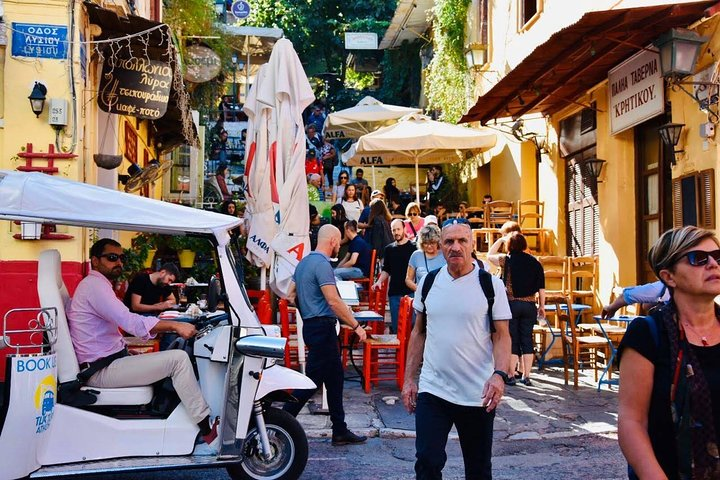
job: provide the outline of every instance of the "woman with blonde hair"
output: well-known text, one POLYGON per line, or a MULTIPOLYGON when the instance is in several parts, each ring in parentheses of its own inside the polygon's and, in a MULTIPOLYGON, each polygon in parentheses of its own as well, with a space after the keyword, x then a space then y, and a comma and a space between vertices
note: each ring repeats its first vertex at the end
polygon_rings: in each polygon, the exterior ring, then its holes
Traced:
POLYGON ((440 248, 441 234, 440 228, 436 225, 428 225, 420 229, 418 236, 418 250, 411 255, 408 266, 405 283, 412 291, 416 291, 418 282, 429 272, 440 268, 446 264, 446 260, 440 248))
POLYGON ((411 241, 415 241, 418 235, 418 233, 425 225, 424 218, 420 216, 421 214, 421 210, 419 204, 415 202, 409 202, 405 210, 405 215, 407 219, 405 222, 405 229, 407 238, 411 241))
POLYGON ((720 425, 720 311, 714 300, 720 293, 720 243, 712 231, 690 226, 668 230, 655 242, 648 255, 648 260, 655 274, 670 291, 670 301, 653 309, 647 317, 639 317, 631 322, 619 347, 620 373, 618 432, 620 447, 629 464, 629 478, 706 479, 720 479, 720 456, 718 449, 720 425))

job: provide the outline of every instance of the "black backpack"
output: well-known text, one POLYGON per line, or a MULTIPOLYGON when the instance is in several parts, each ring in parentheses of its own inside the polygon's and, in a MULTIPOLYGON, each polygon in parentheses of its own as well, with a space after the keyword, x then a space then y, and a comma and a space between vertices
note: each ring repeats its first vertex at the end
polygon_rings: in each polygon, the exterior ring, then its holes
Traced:
MULTIPOLYGON (((491 333, 495 333, 495 329, 492 316, 492 312, 495 296, 494 289, 492 285, 492 275, 482 268, 478 268, 478 274, 479 282, 486 297, 488 304, 488 315, 489 329, 491 333)), ((423 304, 423 313, 425 313, 425 301, 438 273, 442 267, 441 267, 426 274, 421 293, 421 300, 423 304)))

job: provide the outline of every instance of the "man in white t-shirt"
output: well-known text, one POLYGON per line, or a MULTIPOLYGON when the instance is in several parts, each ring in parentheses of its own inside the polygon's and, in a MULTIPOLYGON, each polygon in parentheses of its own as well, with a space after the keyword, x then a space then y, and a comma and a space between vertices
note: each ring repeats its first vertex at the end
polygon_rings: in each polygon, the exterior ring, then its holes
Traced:
POLYGON ((512 317, 503 283, 498 277, 491 277, 495 296, 492 314, 495 332, 491 333, 487 314, 488 303, 480 283, 477 265, 472 258, 472 234, 468 224, 457 220, 449 220, 443 225, 441 247, 448 264, 439 270, 423 303, 421 292, 428 275, 419 282, 413 305, 417 314, 408 349, 408 357, 402 396, 403 402, 408 411, 416 413, 416 456, 415 471, 418 479, 440 479, 447 457, 445 451, 448 435, 453 425, 456 427, 465 459, 465 477, 475 479, 491 479, 491 458, 493 425, 496 408, 504 392, 504 380, 510 365, 510 340, 508 321, 512 317), (418 386, 417 374, 422 363, 418 386))

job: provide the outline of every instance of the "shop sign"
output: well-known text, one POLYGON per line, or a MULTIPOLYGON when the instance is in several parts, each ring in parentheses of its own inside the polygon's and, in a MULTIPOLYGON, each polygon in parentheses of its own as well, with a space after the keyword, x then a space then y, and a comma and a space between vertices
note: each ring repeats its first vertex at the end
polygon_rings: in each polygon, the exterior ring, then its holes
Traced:
POLYGON ((664 85, 660 70, 660 61, 658 52, 643 50, 610 71, 608 75, 608 93, 611 134, 615 135, 627 129, 639 124, 664 112, 664 85))
POLYGON ((68 26, 61 25, 33 24, 12 22, 12 45, 11 56, 16 57, 47 58, 52 59, 66 59, 67 55, 68 35, 68 26))
POLYGON ((221 59, 213 50, 207 47, 199 45, 191 45, 186 48, 186 71, 184 77, 188 82, 197 83, 204 83, 214 78, 220 73, 221 67, 221 59))
POLYGON ((99 87, 98 104, 102 110, 109 113, 126 115, 144 119, 155 120, 161 118, 166 112, 173 76, 172 68, 168 63, 139 57, 120 58, 113 56, 106 59, 104 63, 99 87))
POLYGON ((247 18, 251 12, 251 8, 249 3, 243 0, 237 0, 231 4, 231 13, 239 20, 247 18))
POLYGON ((378 50, 378 37, 376 33, 368 32, 348 32, 344 34, 345 44, 345 49, 362 50, 378 50))

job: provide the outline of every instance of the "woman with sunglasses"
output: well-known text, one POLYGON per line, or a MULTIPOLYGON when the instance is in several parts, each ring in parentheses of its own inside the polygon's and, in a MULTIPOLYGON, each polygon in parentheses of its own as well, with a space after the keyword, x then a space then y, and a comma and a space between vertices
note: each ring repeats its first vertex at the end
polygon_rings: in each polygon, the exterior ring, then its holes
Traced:
POLYGON ((648 260, 655 274, 669 290, 670 302, 652 310, 648 317, 639 317, 631 322, 619 348, 620 378, 618 430, 620 447, 630 466, 629 478, 703 479, 720 478, 720 458, 718 451, 720 424, 720 311, 713 300, 720 292, 720 243, 712 231, 688 226, 666 231, 656 242, 648 254, 648 260))
POLYGON ((440 248, 441 234, 441 229, 435 224, 423 227, 420 231, 418 237, 418 250, 411 255, 408 266, 405 280, 406 286, 414 292, 416 291, 418 282, 429 272, 442 267, 447 263, 445 258, 440 248))
POLYGON ((349 174, 345 171, 340 171, 337 182, 332 188, 332 203, 336 204, 341 202, 344 195, 345 189, 347 184, 349 180, 349 174))
POLYGON ((357 196, 357 191, 355 185, 351 184, 346 184, 344 192, 340 203, 344 208, 348 220, 354 220, 357 222, 364 207, 362 201, 357 196))
POLYGON ((407 238, 411 241, 415 242, 419 232, 425 225, 424 218, 420 216, 420 206, 415 202, 409 202, 405 210, 405 215, 407 219, 405 223, 405 229, 407 238))

